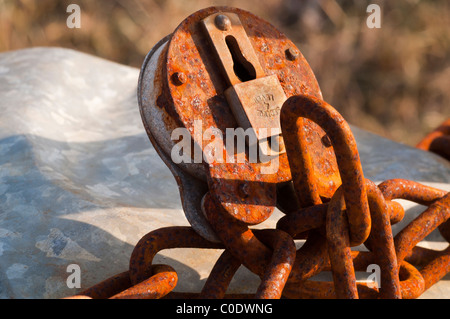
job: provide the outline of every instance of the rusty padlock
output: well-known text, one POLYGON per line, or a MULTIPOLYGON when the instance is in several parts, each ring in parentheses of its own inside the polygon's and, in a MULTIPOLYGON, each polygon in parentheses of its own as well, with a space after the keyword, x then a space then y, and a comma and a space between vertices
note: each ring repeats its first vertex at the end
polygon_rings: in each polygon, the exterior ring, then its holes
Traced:
MULTIPOLYGON (((284 35, 267 22, 248 12, 232 7, 212 7, 196 12, 187 18, 169 35, 156 44, 146 57, 141 70, 138 88, 139 107, 146 131, 153 145, 175 177, 178 184, 184 211, 188 220, 195 231, 207 240, 218 241, 217 236, 205 218, 201 203, 206 193, 210 193, 214 202, 236 220, 248 225, 255 225, 267 219, 277 205, 283 210, 285 202, 297 201, 295 197, 286 199, 288 192, 283 192, 283 200, 277 200, 277 189, 289 188, 292 183, 292 178, 280 126, 280 109, 285 100, 294 95, 306 94, 322 99, 321 92, 313 72, 298 48, 284 35)), ((325 133, 315 122, 299 118, 291 133, 303 135, 305 145, 312 157, 322 159, 312 163, 320 196, 329 199, 340 184, 340 179, 333 148, 325 142, 325 133)), ((300 201, 299 206, 306 205, 300 201)))

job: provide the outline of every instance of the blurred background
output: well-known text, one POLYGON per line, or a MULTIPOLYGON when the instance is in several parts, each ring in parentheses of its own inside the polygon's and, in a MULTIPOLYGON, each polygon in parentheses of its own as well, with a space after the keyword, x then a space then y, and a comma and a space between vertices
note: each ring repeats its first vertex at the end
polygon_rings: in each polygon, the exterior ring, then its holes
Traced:
POLYGON ((182 20, 197 10, 214 5, 227 5, 245 9, 267 20, 294 41, 310 64, 318 80, 325 100, 339 110, 349 123, 398 142, 414 146, 420 139, 450 116, 450 0, 421 1, 417 0, 390 1, 362 0, 248 0, 244 1, 180 0, 0 0, 0 52, 38 46, 54 46, 71 48, 123 64, 139 68, 145 56, 155 43, 173 31, 182 20), (67 6, 73 2, 81 7, 81 29, 70 29, 66 26, 67 6), (369 29, 366 24, 368 4, 380 5, 382 13, 381 29, 369 29))

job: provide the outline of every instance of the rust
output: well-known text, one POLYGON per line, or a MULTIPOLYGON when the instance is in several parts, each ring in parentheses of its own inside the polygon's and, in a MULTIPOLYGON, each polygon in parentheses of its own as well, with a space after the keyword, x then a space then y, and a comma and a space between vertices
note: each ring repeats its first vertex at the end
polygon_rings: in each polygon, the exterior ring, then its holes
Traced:
MULTIPOLYGON (((380 191, 373 182, 366 180, 369 204, 372 221, 372 230, 368 240, 372 241, 371 250, 374 254, 375 262, 380 267, 381 273, 381 284, 380 298, 396 299, 401 298, 401 295, 397 262, 392 232, 389 218, 387 205, 380 191)), ((350 245, 348 224, 344 216, 344 202, 343 193, 339 187, 333 197, 328 208, 327 217, 327 228, 328 248, 333 276, 336 297, 348 299, 353 298, 358 298, 358 293, 352 256, 350 245)))
POLYGON ((68 297, 67 299, 102 299, 106 299, 128 288, 132 285, 128 271, 116 275, 104 280, 96 285, 92 286, 78 294, 74 296, 68 297))
POLYGON ((371 213, 372 223, 372 229, 368 241, 372 241, 371 250, 375 254, 376 262, 380 267, 381 272, 380 291, 381 298, 397 299, 401 297, 396 251, 395 252, 394 241, 390 221, 389 210, 386 201, 378 187, 373 182, 366 180, 368 195, 369 205, 371 213))
POLYGON ((403 179, 391 179, 383 182, 378 185, 383 194, 384 198, 388 201, 395 199, 402 199, 415 202, 422 205, 428 206, 437 200, 441 198, 447 194, 447 191, 441 190, 433 187, 427 186, 417 182, 403 179))
POLYGON ((442 236, 450 243, 450 221, 447 221, 438 226, 439 231, 442 236))
POLYGON ((313 205, 321 204, 321 196, 331 198, 334 192, 341 183, 336 161, 334 154, 329 156, 325 150, 333 150, 331 147, 325 146, 320 137, 321 148, 313 148, 308 142, 317 134, 309 128, 309 120, 296 115, 295 105, 290 113, 286 108, 286 104, 290 102, 288 101, 283 106, 280 116, 281 126, 286 150, 288 155, 288 159, 291 170, 292 178, 297 199, 300 207, 307 207, 313 205), (322 177, 316 173, 320 168, 324 173, 322 177), (318 159, 313 162, 312 158, 318 159))
POLYGON ((109 278, 93 286, 74 296, 69 297, 65 299, 159 299, 165 296, 175 288, 177 281, 177 274, 171 266, 165 265, 151 265, 153 275, 149 278, 133 286, 130 277, 129 271, 124 272, 109 278))
POLYGON ((175 271, 171 266, 165 265, 158 265, 154 264, 156 265, 152 265, 152 271, 153 275, 149 278, 111 297, 110 299, 159 299, 163 297, 173 290, 177 283, 178 277, 175 271))
MULTIPOLYGON (((321 93, 313 73, 301 53, 294 62, 285 58, 285 50, 296 47, 290 40, 268 23, 246 11, 228 7, 213 7, 196 12, 184 20, 174 32, 169 42, 165 67, 165 72, 169 76, 175 72, 183 71, 189 79, 189 85, 179 86, 173 85, 170 80, 166 79, 163 86, 167 91, 169 114, 175 114, 182 127, 191 129, 195 120, 202 119, 202 130, 211 127, 217 128, 225 134, 226 129, 239 127, 223 93, 230 85, 221 72, 217 72, 218 65, 215 55, 211 53, 212 48, 200 22, 208 17, 220 14, 232 16, 237 15, 249 40, 249 45, 253 48, 256 58, 251 59, 253 65, 260 66, 264 75, 276 75, 286 96, 305 93, 321 97, 321 93)), ((275 174, 262 174, 261 170, 265 167, 265 163, 252 163, 247 160, 243 163, 218 163, 214 165, 204 165, 209 189, 217 204, 222 206, 232 218, 251 224, 258 224, 270 216, 276 204, 276 184, 289 181, 291 177, 286 155, 282 153, 279 157, 279 167, 275 174), (250 195, 244 199, 236 196, 235 181, 249 183, 250 195), (241 180, 245 175, 245 181, 241 180)), ((313 132, 308 140, 308 146, 315 152, 322 152, 326 158, 332 158, 332 151, 324 148, 320 140, 323 133, 317 125, 310 122, 304 126, 313 132)), ((224 149, 224 158, 235 157, 239 154, 229 154, 228 150, 224 149)), ((329 174, 330 168, 317 167, 317 171, 329 174)), ((206 145, 199 138, 194 136, 195 142, 199 145, 206 145)), ((235 23, 233 23, 229 32, 235 31, 235 23)), ((231 70, 225 74, 234 74, 231 70)))
POLYGON ((208 192, 203 202, 204 211, 209 222, 216 232, 227 249, 245 266, 260 277, 263 276, 270 260, 272 254, 270 249, 260 241, 248 227, 248 226, 230 217, 221 207, 216 205, 208 192))
MULTIPOLYGON (((271 249, 261 241, 247 225, 237 222, 231 218, 224 212, 218 213, 219 210, 212 200, 211 196, 206 196, 204 203, 206 216, 226 247, 234 256, 238 260, 249 269, 262 278, 266 275, 266 270, 269 266, 272 254, 271 249)), ((297 254, 295 261, 290 274, 289 280, 301 280, 307 276, 312 276, 314 272, 318 269, 317 265, 321 263, 318 260, 327 258, 322 254, 318 253, 317 247, 324 244, 325 240, 317 241, 311 241, 311 245, 304 245, 300 250, 302 254, 297 254)), ((310 239, 315 237, 311 235, 310 239)))
POLYGON ((129 271, 124 272, 109 278, 89 288, 74 296, 64 298, 67 299, 159 299, 165 296, 175 288, 178 278, 174 269, 167 265, 151 265, 153 275, 149 278, 142 281, 135 285, 132 285, 129 271))
POLYGON ((322 203, 321 193, 317 185, 327 183, 329 189, 335 189, 339 184, 322 181, 311 164, 314 157, 307 150, 302 143, 303 138, 289 135, 289 130, 299 118, 307 118, 318 124, 330 138, 333 146, 342 183, 351 235, 349 240, 356 245, 363 243, 370 233, 370 217, 365 188, 365 183, 356 143, 348 125, 339 113, 327 103, 315 97, 302 95, 289 98, 283 106, 281 113, 282 130, 285 137, 287 151, 291 167, 294 171, 293 176, 294 186, 299 198, 310 196, 310 198, 303 200, 308 206, 322 203), (289 141, 291 136, 294 141, 289 141))
POLYGON ((397 259, 400 263, 415 246, 441 224, 450 218, 450 193, 433 203, 421 214, 417 217, 397 234, 394 239, 397 253, 397 259))
POLYGON ((405 261, 403 261, 400 266, 399 274, 400 278, 400 283, 402 295, 402 299, 415 299, 419 297, 425 290, 425 282, 421 274, 414 266, 410 264, 405 261))
POLYGON ((327 235, 328 249, 333 276, 336 298, 353 299, 358 298, 358 293, 356 283, 355 271, 351 254, 351 250, 348 227, 347 221, 344 214, 343 215, 345 204, 342 188, 338 188, 330 203, 327 212, 326 228, 327 235))
POLYGON ((421 267, 429 263, 434 259, 439 256, 442 252, 438 250, 430 249, 419 246, 415 246, 406 256, 404 260, 411 264, 421 267))
POLYGON ((416 146, 417 148, 435 153, 449 160, 450 160, 450 118, 446 120, 434 130, 424 137, 416 146))
POLYGON ((298 285, 310 278, 318 274, 329 265, 329 257, 327 251, 327 241, 325 236, 321 234, 321 232, 317 230, 313 230, 308 233, 307 241, 297 250, 296 259, 289 278, 287 285, 298 285))
POLYGON ((435 254, 438 255, 425 265, 420 271, 421 274, 424 280, 425 284, 424 290, 428 289, 437 282, 443 278, 446 274, 450 272, 450 246, 444 250, 435 254))
POLYGON ((296 252, 295 244, 292 238, 287 234, 279 230, 268 229, 256 231, 257 237, 261 238, 263 242, 273 249, 273 255, 262 278, 262 281, 256 292, 255 298, 260 299, 277 299, 281 298, 282 292, 290 274, 295 260, 296 252))
MULTIPOLYGON (((194 13, 183 21, 172 34, 163 39, 153 48, 145 59, 139 80, 138 91, 139 106, 145 129, 156 150, 173 174, 179 186, 183 208, 191 227, 169 227, 153 230, 139 240, 130 257, 128 270, 105 280, 70 298, 154 299, 285 298, 370 298, 415 299, 450 272, 450 247, 440 251, 423 248, 417 245, 436 228, 450 243, 450 193, 412 181, 392 178, 377 185, 364 177, 355 140, 348 124, 334 108, 323 100, 315 77, 304 57, 292 42, 267 22, 243 10, 227 7, 211 7, 194 13), (253 128, 261 145, 268 142, 269 135, 258 135, 257 130, 265 126, 281 128, 281 134, 272 136, 280 147, 276 157, 278 164, 276 172, 262 173, 268 163, 250 161, 247 153, 243 163, 238 162, 231 149, 223 148, 224 158, 236 160, 174 164, 169 153, 176 142, 171 140, 170 135, 175 128, 188 128, 194 145, 206 154, 203 134, 207 128, 215 128, 222 132, 226 146, 226 128, 253 128), (175 269, 168 265, 155 265, 152 260, 159 251, 173 248, 198 248, 223 249, 200 292, 174 292, 178 277, 175 269), (227 294, 228 286, 241 264, 260 277, 261 281, 254 294, 227 294), (390 226, 404 220, 405 210, 396 200, 402 198, 428 207, 394 237, 390 226), (380 288, 356 280, 356 271, 365 271, 370 264, 377 264, 381 271, 380 288), (269 105, 264 112, 248 104, 254 94, 263 95, 273 89, 277 91, 276 112, 270 109, 271 104, 261 96, 255 100, 269 105), (285 215, 277 221, 276 229, 254 229, 249 227, 265 221, 277 206, 285 215), (247 65, 254 79, 243 79, 234 68, 233 63, 247 65), (245 54, 232 55, 233 44, 225 39, 232 35, 245 54), (323 272, 332 272, 332 281, 316 281, 314 277, 323 272), (351 248, 362 244, 370 251, 356 251, 351 248), (195 120, 202 120, 199 134, 195 133, 195 120), (295 239, 305 239, 303 245, 296 250, 295 239), (274 116, 268 120, 257 116, 274 116)), ((416 146, 443 156, 448 152, 449 124, 448 120, 416 146)))
MULTIPOLYGON (((334 286, 334 282, 322 281, 307 280, 298 286, 289 286, 285 289, 284 294, 287 298, 296 299, 336 299, 336 295, 334 286)), ((376 299, 378 296, 377 290, 370 288, 364 283, 356 283, 357 290, 357 294, 365 299, 376 299)))
POLYGON ((280 218, 277 223, 276 228, 284 231, 294 237, 297 235, 312 229, 316 229, 324 225, 325 226, 326 214, 328 207, 328 203, 320 204, 301 209, 297 212, 293 212, 280 218))
POLYGON ((200 298, 205 299, 222 299, 225 297, 226 291, 235 273, 241 265, 241 262, 236 258, 226 249, 221 255, 215 264, 200 294, 200 298))
MULTIPOLYGON (((293 284, 289 282, 283 292, 284 297, 294 299, 336 299, 337 295, 334 281, 324 281, 306 280, 302 282, 293 284)), ((414 266, 403 260, 399 270, 399 288, 402 299, 414 299, 419 297, 425 290, 425 280, 421 273, 414 266)), ((376 256, 370 252, 352 251, 353 262, 356 270, 361 271, 365 271, 368 265, 376 262, 376 256)), ((356 282, 356 293, 359 298, 364 299, 379 299, 385 297, 377 287, 369 287, 367 283, 363 282, 356 282)), ((330 270, 329 265, 322 270, 330 270)))
POLYGON ((155 255, 161 250, 173 248, 223 248, 223 244, 209 242, 199 235, 190 227, 177 226, 179 227, 168 227, 155 230, 142 237, 133 250, 130 260, 129 273, 132 283, 136 284, 152 276, 152 262, 155 255))
POLYGON ((429 150, 434 153, 435 153, 448 160, 450 160, 450 135, 446 136, 443 136, 434 138, 430 146, 429 150))
MULTIPOLYGON (((261 282, 254 296, 257 299, 277 299, 281 298, 282 292, 290 274, 295 258, 296 251, 294 242, 292 237, 281 231, 272 229, 258 230, 254 234, 273 250, 273 255, 262 278, 261 282)), ((200 297, 207 299, 211 298, 220 299, 224 298, 229 284, 233 276, 242 263, 227 250, 225 250, 217 261, 201 292, 200 297)))
MULTIPOLYGON (((329 202, 320 204, 301 209, 297 211, 292 211, 278 220, 276 228, 284 231, 294 237, 298 235, 313 229, 317 229, 325 225, 326 216, 329 202)), ((403 219, 405 212, 402 206, 398 202, 392 201, 387 201, 386 203, 390 218, 391 225, 398 223, 403 219)))

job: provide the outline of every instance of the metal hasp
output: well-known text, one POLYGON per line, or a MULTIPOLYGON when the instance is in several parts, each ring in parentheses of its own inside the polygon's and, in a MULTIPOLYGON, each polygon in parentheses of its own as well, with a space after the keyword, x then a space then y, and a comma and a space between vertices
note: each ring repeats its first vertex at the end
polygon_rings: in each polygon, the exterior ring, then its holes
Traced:
MULTIPOLYGON (((225 90, 224 94, 239 125, 246 130, 250 128, 251 140, 255 141, 260 152, 266 156, 275 156, 285 152, 283 140, 281 135, 280 118, 281 105, 286 101, 286 96, 276 75, 266 76, 260 64, 257 56, 237 14, 231 13, 218 13, 207 17, 202 22, 216 54, 219 63, 227 80, 231 87, 225 90)), ((254 145, 250 143, 249 148, 253 149, 254 145)))

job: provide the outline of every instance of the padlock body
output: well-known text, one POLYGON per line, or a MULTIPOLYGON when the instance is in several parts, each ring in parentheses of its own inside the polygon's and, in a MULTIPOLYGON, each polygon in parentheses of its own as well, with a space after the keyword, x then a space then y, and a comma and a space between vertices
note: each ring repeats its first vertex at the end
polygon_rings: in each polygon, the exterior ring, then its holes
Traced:
MULTIPOLYGON (((144 101, 141 109, 154 108, 162 122, 153 139, 158 143, 164 143, 163 149, 171 149, 177 142, 170 139, 174 127, 186 128, 190 132, 194 132, 195 123, 201 122, 201 128, 203 132, 211 128, 219 129, 225 137, 227 128, 242 128, 229 102, 232 96, 243 98, 255 99, 266 106, 265 112, 257 106, 249 106, 249 113, 255 112, 247 122, 258 121, 258 115, 269 115, 265 120, 272 126, 270 115, 276 113, 272 106, 284 99, 294 95, 305 94, 322 98, 318 84, 313 73, 304 57, 290 40, 267 22, 243 10, 226 7, 212 7, 197 12, 185 19, 168 39, 167 44, 162 51, 156 65, 158 70, 153 78, 153 90, 151 95, 156 101, 144 101), (214 14, 230 12, 238 16, 243 26, 263 72, 268 78, 260 80, 262 84, 277 80, 280 85, 271 86, 284 91, 269 93, 262 90, 255 94, 248 94, 245 81, 228 91, 230 84, 224 77, 210 42, 204 31, 201 21, 214 14), (293 49, 299 52, 295 60, 291 59, 286 52, 293 49), (176 75, 181 74, 183 81, 179 81, 176 75)), ((267 163, 255 163, 248 161, 242 164, 232 163, 222 163, 212 168, 208 163, 182 165, 182 169, 192 176, 206 181, 212 191, 217 202, 235 218, 249 224, 256 224, 268 218, 277 202, 273 190, 279 185, 290 182, 292 178, 286 153, 282 153, 277 158, 277 169, 269 174, 262 173, 267 163), (241 183, 250 184, 249 190, 244 199, 235 188, 241 183)), ((333 149, 323 145, 322 138, 325 134, 318 126, 307 120, 297 130, 304 130, 307 135, 307 144, 312 153, 317 154, 322 158, 315 165, 316 172, 323 181, 323 197, 331 196, 335 189, 331 189, 325 184, 329 177, 338 175, 333 149)), ((210 142, 201 134, 192 134, 193 144, 205 146, 210 142)), ((235 156, 224 149, 225 158, 235 156)), ((147 94, 143 89, 142 94, 147 94)), ((279 123, 273 126, 279 127, 279 123)))

